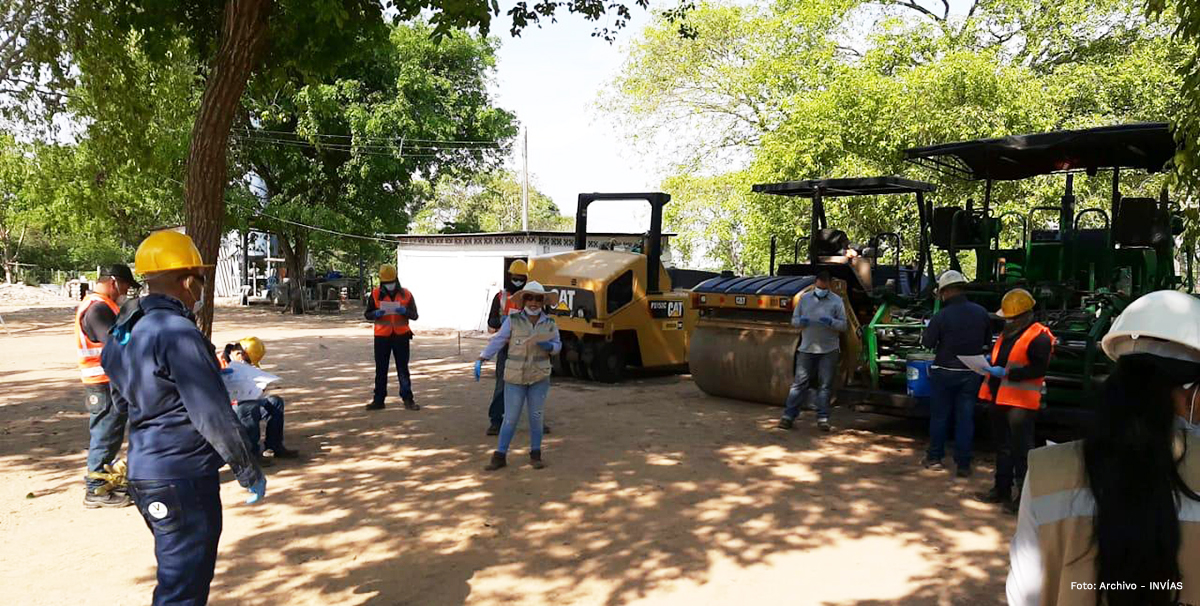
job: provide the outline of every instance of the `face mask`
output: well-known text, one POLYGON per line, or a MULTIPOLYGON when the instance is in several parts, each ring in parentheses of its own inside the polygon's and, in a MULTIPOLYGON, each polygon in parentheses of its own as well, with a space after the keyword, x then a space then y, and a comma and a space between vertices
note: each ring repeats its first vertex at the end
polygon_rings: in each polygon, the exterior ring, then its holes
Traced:
POLYGON ((825 298, 828 294, 830 290, 823 288, 817 288, 813 291, 818 298, 825 298))
POLYGON ((541 314, 541 308, 534 308, 527 305, 524 309, 526 314, 532 316, 536 316, 541 314))
POLYGON ((204 306, 204 295, 203 284, 193 277, 187 284, 188 293, 195 297, 195 302, 192 307, 192 313, 198 315, 204 306), (195 286, 199 286, 199 292, 197 292, 192 288, 195 286))
POLYGON ((387 291, 391 292, 395 290, 397 285, 396 283, 392 282, 384 285, 384 287, 387 291))
MULTIPOLYGON (((1194 417, 1197 395, 1200 394, 1200 390, 1193 391, 1188 417, 1177 417, 1178 424, 1181 430, 1196 436, 1200 438, 1200 426, 1192 421, 1194 417)), ((1196 383, 1192 383, 1182 386, 1186 389, 1191 389, 1195 387, 1196 383)))
POLYGON ((525 279, 513 279, 512 282, 513 285, 518 288, 523 287, 525 283, 525 279))

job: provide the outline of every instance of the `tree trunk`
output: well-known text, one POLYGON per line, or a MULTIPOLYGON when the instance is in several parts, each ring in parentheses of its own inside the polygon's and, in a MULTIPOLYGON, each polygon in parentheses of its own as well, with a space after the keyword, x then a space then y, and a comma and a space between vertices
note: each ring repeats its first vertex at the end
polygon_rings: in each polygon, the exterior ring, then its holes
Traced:
MULTIPOLYGON (((267 36, 268 16, 273 0, 225 0, 220 46, 212 64, 191 136, 185 187, 185 211, 187 232, 194 240, 203 259, 208 263, 216 264, 225 214, 224 194, 227 182, 227 155, 230 130, 248 81, 261 55, 267 36)), ((205 304, 197 321, 202 331, 211 335, 215 281, 215 270, 208 270, 204 297, 205 304)))
POLYGON ((288 286, 288 302, 284 310, 300 316, 305 313, 304 298, 304 292, 305 278, 304 271, 307 258, 307 234, 288 234, 280 232, 279 237, 285 260, 285 265, 289 279, 288 286))

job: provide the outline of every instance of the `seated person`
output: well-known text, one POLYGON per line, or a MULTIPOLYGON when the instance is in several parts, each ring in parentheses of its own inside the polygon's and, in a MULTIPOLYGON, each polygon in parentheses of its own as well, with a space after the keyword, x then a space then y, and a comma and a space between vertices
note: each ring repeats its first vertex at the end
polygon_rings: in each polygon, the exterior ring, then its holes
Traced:
MULTIPOLYGON (((272 451, 275 458, 295 458, 300 455, 297 451, 286 448, 283 443, 284 409, 284 402, 282 398, 272 395, 261 399, 233 402, 236 414, 248 440, 257 454, 262 455, 265 449, 272 451), (260 444, 260 421, 266 420, 265 440, 260 444)), ((240 362, 257 367, 265 354, 265 347, 261 341, 255 337, 248 337, 239 342, 226 344, 221 357, 222 368, 232 362, 240 362)))

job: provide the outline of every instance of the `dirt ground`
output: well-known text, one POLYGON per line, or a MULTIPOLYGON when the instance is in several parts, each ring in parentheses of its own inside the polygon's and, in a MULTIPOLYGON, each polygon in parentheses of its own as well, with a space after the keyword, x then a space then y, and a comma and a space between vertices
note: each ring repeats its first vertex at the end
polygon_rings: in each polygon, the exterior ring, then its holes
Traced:
MULTIPOLYGON (((508 468, 491 474, 482 471, 496 440, 484 435, 491 378, 475 383, 469 367, 484 341, 423 334, 414 341, 412 372, 420 412, 405 411, 394 394, 383 412, 365 412, 372 385, 371 330, 358 315, 289 317, 264 309, 220 309, 214 339, 218 344, 254 333, 269 346, 264 368, 285 378, 277 393, 287 400, 287 444, 304 452, 304 460, 269 467, 268 498, 255 507, 241 504, 246 493, 223 471, 224 530, 211 598, 212 604, 504 604, 689 605, 722 603, 842 605, 1002 603, 1008 541, 1016 521, 969 497, 988 485, 992 463, 985 459, 969 481, 919 468, 924 433, 914 423, 835 410, 833 435, 819 434, 806 415, 791 433, 773 429, 780 408, 708 397, 685 376, 650 376, 609 387, 560 379, 552 387, 546 413, 554 431, 543 446, 548 467, 538 472, 527 465, 528 432, 516 434, 508 468)), ((2 311, 10 334, 0 333, 0 569, 6 604, 148 604, 154 584, 152 537, 135 509, 85 510, 81 505, 88 423, 73 353, 69 308, 2 311)))

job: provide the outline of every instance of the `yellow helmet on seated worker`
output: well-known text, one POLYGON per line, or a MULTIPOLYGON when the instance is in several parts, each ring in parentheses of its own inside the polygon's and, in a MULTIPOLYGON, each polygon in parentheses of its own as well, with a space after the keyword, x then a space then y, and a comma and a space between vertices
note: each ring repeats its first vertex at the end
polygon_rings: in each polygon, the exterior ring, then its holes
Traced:
POLYGON ((1024 314, 1032 310, 1035 306, 1036 302, 1032 295, 1026 290, 1022 288, 1016 288, 1006 293, 1003 298, 1001 304, 1001 309, 997 314, 1000 318, 1010 319, 1024 314))
POLYGON ((390 264, 385 264, 380 266, 379 273, 379 280, 384 283, 395 281, 397 278, 397 270, 395 266, 390 264))
POLYGON ((528 268, 527 264, 524 260, 518 259, 511 263, 508 269, 508 274, 517 275, 528 276, 528 268))
POLYGON ((257 366, 265 355, 265 346, 263 342, 256 337, 251 336, 241 339, 239 343, 246 354, 250 364, 257 366))
POLYGON ((144 275, 189 268, 211 268, 213 265, 206 265, 192 239, 185 234, 169 230, 151 233, 139 246, 135 255, 135 269, 137 273, 144 275))

